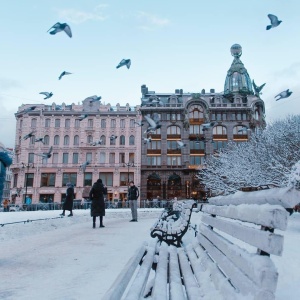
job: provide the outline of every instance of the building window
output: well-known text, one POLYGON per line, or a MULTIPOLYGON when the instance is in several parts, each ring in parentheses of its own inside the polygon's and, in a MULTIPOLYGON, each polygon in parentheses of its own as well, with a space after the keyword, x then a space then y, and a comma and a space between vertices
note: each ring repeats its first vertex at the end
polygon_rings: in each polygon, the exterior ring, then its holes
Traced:
POLYGON ((49 145, 50 139, 48 135, 45 135, 44 138, 44 145, 49 145))
POLYGON ((149 148, 151 149, 160 150, 161 148, 161 141, 159 140, 152 141, 154 140, 152 140, 150 144, 149 142, 150 148, 148 145, 148 150, 149 148))
POLYGON ((125 153, 119 153, 119 163, 124 164, 125 162, 125 153))
POLYGON ((167 156, 167 165, 172 166, 180 166, 181 164, 181 156, 167 156))
POLYGON ((80 128, 80 120, 79 119, 75 119, 75 128, 80 128))
POLYGON ((104 152, 100 152, 99 157, 99 162, 105 164, 106 160, 106 153, 104 152))
POLYGON ((45 119, 45 127, 48 128, 50 127, 51 120, 48 118, 49 119, 45 119))
POLYGON ((83 186, 92 186, 92 173, 84 173, 84 179, 83 186))
POLYGON ((170 135, 180 135, 181 133, 180 127, 178 126, 169 126, 167 129, 167 134, 170 135))
POLYGON ((55 186, 55 173, 42 173, 41 176, 41 187, 45 187, 44 186, 48 187, 55 186))
POLYGON ((24 186, 31 187, 33 187, 34 175, 34 173, 26 173, 25 176, 25 182, 24 186))
POLYGON ((241 113, 237 113, 236 116, 237 121, 241 121, 242 119, 241 113))
POLYGON ((189 107, 189 118, 192 119, 203 119, 204 117, 203 111, 204 111, 203 107, 200 105, 193 105, 189 107))
POLYGON ((35 143, 35 136, 34 135, 30 137, 30 145, 36 144, 35 143))
POLYGON ((107 186, 113 186, 113 173, 111 172, 102 172, 100 173, 99 174, 99 178, 102 179, 103 184, 107 186))
POLYGON ((70 128, 70 119, 66 119, 65 122, 65 128, 70 128))
POLYGON ((116 145, 116 139, 110 139, 110 145, 116 145))
POLYGON ((87 143, 89 144, 93 142, 93 136, 92 135, 88 135, 87 138, 87 143))
POLYGON ((237 125, 239 126, 234 126, 233 130, 233 134, 236 135, 246 135, 248 134, 247 127, 242 125, 237 125))
POLYGON ((57 164, 58 162, 58 153, 53 153, 52 156, 52 162, 53 164, 57 164))
POLYGON ((190 125, 189 132, 191 134, 203 134, 203 125, 190 125))
POLYGON ((106 119, 101 119, 101 128, 106 128, 106 119))
POLYGON ((227 114, 225 113, 222 114, 222 118, 225 122, 227 119, 227 114))
POLYGON ((225 126, 219 126, 221 125, 213 127, 213 134, 216 135, 225 135, 227 134, 227 130, 225 126))
POLYGON ((34 117, 31 121, 31 126, 32 128, 36 128, 37 124, 37 119, 35 118, 34 117))
POLYGON ((73 145, 77 145, 78 147, 79 143, 79 137, 80 136, 76 135, 74 137, 73 145))
POLYGON ((242 113, 242 120, 245 121, 247 120, 247 113, 242 113))
POLYGON ((111 128, 116 128, 116 120, 115 119, 111 119, 111 128))
POLYGON ((178 145, 177 141, 170 140, 172 141, 168 140, 167 143, 167 149, 172 150, 177 150, 178 146, 178 145))
POLYGON ((55 119, 55 128, 59 128, 60 126, 60 119, 55 119))
POLYGON ((120 186, 127 186, 128 182, 133 181, 134 181, 134 173, 132 172, 127 173, 129 172, 124 173, 126 172, 121 172, 120 175, 120 186))
POLYGON ((226 141, 214 141, 213 146, 215 151, 220 149, 226 147, 228 142, 226 141))
POLYGON ((147 156, 147 165, 154 166, 160 166, 161 164, 161 156, 147 156))
POLYGON ((17 186, 18 178, 18 174, 14 174, 13 181, 13 187, 16 188, 17 186))
POLYGON ((194 140, 190 141, 190 150, 203 150, 205 149, 205 145, 204 141, 201 141, 194 140))
POLYGON ((89 128, 93 128, 93 119, 88 119, 88 126, 89 128))
POLYGON ((62 160, 63 164, 68 164, 69 157, 69 153, 63 153, 63 162, 62 160))
POLYGON ((102 142, 101 145, 106 145, 106 138, 103 134, 100 139, 101 139, 102 142))
POLYGON ((231 120, 233 121, 237 120, 236 119, 235 113, 232 113, 231 116, 231 120))
POLYGON ((74 164, 78 164, 78 160, 79 156, 78 153, 73 153, 73 157, 72 162, 74 164))
POLYGON ((114 164, 115 162, 115 153, 109 153, 109 162, 110 164, 114 164))
POLYGON ((60 141, 60 139, 58 135, 55 135, 54 138, 54 145, 59 145, 60 141))
POLYGON ((135 145, 135 138, 132 134, 129 138, 129 145, 135 145))
POLYGON ((28 153, 28 163, 34 163, 34 153, 28 153))
POLYGON ((202 156, 196 155, 194 156, 190 156, 190 165, 203 165, 205 160, 205 156, 202 156))
POLYGON ((92 162, 92 153, 86 153, 86 161, 92 162))
POLYGON ((135 120, 134 119, 130 119, 130 128, 134 128, 135 126, 135 120))
POLYGON ((19 127, 20 128, 22 129, 23 125, 23 120, 20 120, 19 127))
POLYGON ((67 134, 64 138, 64 145, 69 145, 69 141, 70 139, 68 135, 67 134))
POLYGON ((222 114, 221 113, 217 113, 216 115, 216 119, 217 121, 221 121, 222 119, 222 114))
POLYGON ((125 119, 121 119, 120 122, 120 128, 125 128, 125 119))
POLYGON ((126 136, 122 135, 120 137, 120 145, 125 145, 125 137, 126 136))
POLYGON ((75 186, 76 186, 77 178, 77 173, 63 173, 63 183, 62 181, 63 186, 66 186, 67 183, 71 183, 75 186))
POLYGON ((129 161, 130 163, 134 163, 135 159, 134 160, 135 156, 135 153, 129 153, 129 161))

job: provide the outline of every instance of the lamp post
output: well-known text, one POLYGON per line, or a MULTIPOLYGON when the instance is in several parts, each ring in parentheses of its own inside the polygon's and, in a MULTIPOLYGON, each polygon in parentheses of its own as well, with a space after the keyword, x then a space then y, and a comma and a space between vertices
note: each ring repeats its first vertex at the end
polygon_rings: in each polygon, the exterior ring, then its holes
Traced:
POLYGON ((127 162, 129 163, 124 163, 125 168, 127 166, 128 169, 127 176, 128 174, 127 179, 128 179, 127 182, 129 186, 129 169, 130 167, 134 167, 134 163, 132 162, 127 162))
POLYGON ((30 163, 26 164, 22 162, 22 168, 25 169, 26 167, 27 171, 25 174, 25 194, 24 201, 26 201, 27 193, 28 180, 28 176, 29 168, 34 168, 34 163, 30 163))

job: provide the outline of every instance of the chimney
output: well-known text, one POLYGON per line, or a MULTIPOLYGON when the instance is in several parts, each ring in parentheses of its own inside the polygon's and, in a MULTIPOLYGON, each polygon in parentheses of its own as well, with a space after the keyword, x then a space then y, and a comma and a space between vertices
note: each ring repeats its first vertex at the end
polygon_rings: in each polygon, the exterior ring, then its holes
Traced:
POLYGON ((148 93, 148 89, 146 85, 145 84, 141 86, 141 91, 142 95, 144 95, 148 93))
POLYGON ((202 89, 201 93, 204 94, 205 94, 205 89, 202 89))
POLYGON ((175 89, 175 93, 178 94, 179 94, 179 89, 175 89))
POLYGON ((210 93, 215 93, 215 89, 210 89, 210 93))

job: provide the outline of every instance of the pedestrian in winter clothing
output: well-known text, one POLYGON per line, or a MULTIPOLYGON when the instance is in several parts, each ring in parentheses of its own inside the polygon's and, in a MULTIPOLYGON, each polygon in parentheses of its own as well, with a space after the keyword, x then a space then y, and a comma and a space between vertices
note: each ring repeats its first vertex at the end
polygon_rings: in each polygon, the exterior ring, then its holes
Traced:
POLYGON ((73 201, 75 197, 74 191, 74 187, 73 184, 69 183, 67 183, 66 198, 63 205, 63 211, 61 215, 64 216, 65 216, 65 210, 69 210, 70 212, 71 213, 67 216, 69 217, 73 216, 72 210, 73 208, 73 201))
POLYGON ((105 216, 105 206, 104 197, 107 193, 107 189, 103 184, 101 179, 98 179, 96 183, 94 183, 90 191, 89 196, 91 202, 92 200, 91 209, 91 215, 93 218, 93 228, 97 227, 96 226, 96 217, 99 216, 100 218, 100 226, 98 227, 105 227, 103 224, 103 216, 105 216))
POLYGON ((133 181, 130 182, 130 186, 128 189, 128 195, 129 205, 131 209, 132 216, 132 220, 129 222, 137 222, 137 200, 139 196, 139 191, 137 187, 135 186, 133 181))

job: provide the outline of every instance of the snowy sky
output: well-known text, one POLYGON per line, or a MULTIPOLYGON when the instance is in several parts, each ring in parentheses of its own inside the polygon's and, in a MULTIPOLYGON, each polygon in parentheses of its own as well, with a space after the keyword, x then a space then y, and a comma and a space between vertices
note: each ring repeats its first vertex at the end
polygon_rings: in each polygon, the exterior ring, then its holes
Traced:
POLYGON ((289 114, 296 114, 300 112, 299 99, 300 60, 298 55, 300 29, 299 24, 300 1, 264 0, 241 1, 235 0, 188 0, 184 1, 162 0, 114 0, 106 1, 86 0, 70 1, 47 0, 41 1, 34 0, 20 1, 12 0, 1 3, 0 20, 1 52, 0 69, 0 140, 8 147, 14 147, 15 125, 14 114, 22 103, 76 103, 92 95, 101 95, 104 103, 136 105, 140 103, 140 86, 146 83, 150 90, 161 92, 172 92, 179 87, 188 92, 198 92, 204 89, 214 88, 218 92, 222 92, 226 74, 233 60, 229 50, 232 44, 239 43, 243 48, 242 60, 251 78, 259 85, 266 83, 262 97, 266 104, 267 122, 289 114), (46 31, 57 22, 67 22, 71 27, 73 35, 71 39, 64 32, 52 36, 46 31), (269 13, 277 15, 283 22, 279 27, 266 31, 269 13), (274 96, 288 88, 293 91, 292 97, 279 102, 274 101, 274 96), (122 58, 129 58, 133 61, 130 70, 123 68, 117 70, 116 66, 122 58), (59 81, 58 77, 63 70, 75 73, 59 81), (54 92, 54 96, 48 100, 43 100, 42 91, 54 92))

